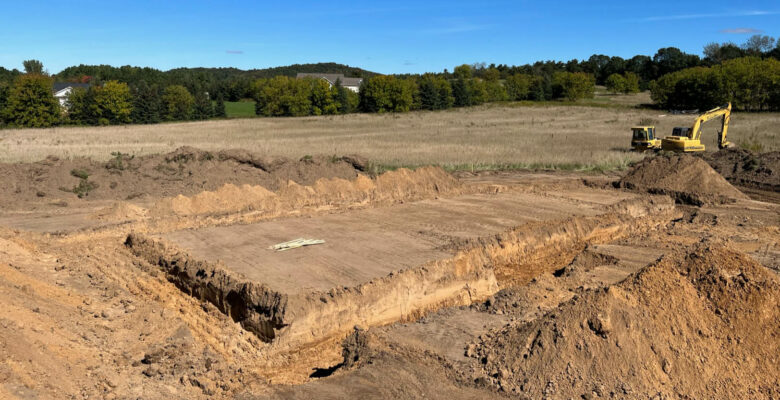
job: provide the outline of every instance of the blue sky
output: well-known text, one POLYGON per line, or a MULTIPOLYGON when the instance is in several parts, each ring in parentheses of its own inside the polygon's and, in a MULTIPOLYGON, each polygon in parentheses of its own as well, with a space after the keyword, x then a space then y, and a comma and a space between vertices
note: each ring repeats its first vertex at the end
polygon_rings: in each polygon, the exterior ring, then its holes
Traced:
POLYGON ((586 58, 595 53, 628 57, 638 54, 652 55, 660 47, 674 46, 699 55, 705 43, 731 41, 741 43, 754 33, 780 37, 780 3, 776 1, 658 1, 648 2, 614 1, 412 1, 358 2, 335 0, 325 2, 303 1, 132 1, 27 1, 5 2, 0 19, 0 66, 21 69, 22 59, 37 58, 53 73, 76 63, 149 66, 165 70, 177 67, 214 67, 263 68, 288 64, 333 61, 384 73, 440 71, 460 64, 477 62, 519 64, 548 59, 561 60, 586 58))

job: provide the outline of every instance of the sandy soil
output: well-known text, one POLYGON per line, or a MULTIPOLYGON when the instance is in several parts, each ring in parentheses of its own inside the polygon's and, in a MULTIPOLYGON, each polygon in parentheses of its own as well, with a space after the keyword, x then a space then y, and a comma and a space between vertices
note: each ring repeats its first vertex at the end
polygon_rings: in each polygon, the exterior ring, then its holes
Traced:
MULTIPOLYGON (((68 193, 67 205, 38 198, 28 172, 46 167, 46 188, 73 183, 69 170, 57 176, 52 165, 5 165, 3 171, 23 188, 1 196, 13 208, 0 207, 0 359, 0 398, 245 398, 607 398, 777 398, 780 394, 780 291, 780 205, 736 195, 732 186, 681 186, 673 189, 681 193, 733 193, 727 201, 681 204, 679 194, 648 194, 646 187, 618 188, 621 177, 538 172, 444 174, 434 170, 402 171, 375 178, 364 176, 350 161, 288 161, 277 177, 261 160, 242 155, 250 164, 233 159, 189 160, 184 181, 143 176, 146 167, 123 170, 122 179, 148 188, 144 196, 127 199, 126 193, 95 192, 82 199, 68 193), (326 240, 327 245, 268 254, 267 244, 307 233, 326 240), (155 253, 127 245, 128 236, 166 242, 169 247, 155 253), (261 321, 276 321, 274 337, 262 337, 261 321), (283 297, 306 288, 305 302, 283 297), (298 340, 280 340, 298 328, 298 340)), ((705 168, 699 172, 713 178, 699 182, 730 185, 705 168)), ((666 176, 678 174, 676 183, 691 175, 673 167, 666 176)))

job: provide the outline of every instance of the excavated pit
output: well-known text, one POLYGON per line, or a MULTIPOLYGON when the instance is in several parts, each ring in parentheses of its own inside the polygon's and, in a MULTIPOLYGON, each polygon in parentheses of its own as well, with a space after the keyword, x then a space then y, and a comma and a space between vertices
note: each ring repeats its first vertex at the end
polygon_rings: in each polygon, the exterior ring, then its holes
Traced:
POLYGON ((305 346, 346 335, 356 326, 370 327, 415 319, 439 308, 482 301, 507 285, 525 282, 541 273, 554 271, 559 266, 543 261, 551 256, 579 249, 587 243, 603 243, 668 223, 675 215, 673 201, 666 196, 638 196, 627 192, 609 191, 590 202, 581 201, 582 191, 598 192, 594 189, 578 188, 551 196, 517 191, 489 194, 474 194, 324 215, 280 219, 250 224, 182 230, 156 235, 130 234, 125 243, 134 254, 163 269, 170 280, 187 293, 213 304, 259 338, 282 348, 305 346), (324 239, 325 244, 283 252, 269 251, 268 246, 297 237, 324 239))

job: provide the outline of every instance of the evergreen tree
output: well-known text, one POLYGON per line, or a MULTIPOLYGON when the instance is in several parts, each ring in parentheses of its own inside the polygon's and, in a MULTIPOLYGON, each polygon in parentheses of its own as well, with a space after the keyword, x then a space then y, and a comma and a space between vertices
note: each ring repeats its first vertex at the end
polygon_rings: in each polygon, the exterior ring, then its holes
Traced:
POLYGON ((8 86, 3 83, 0 83, 0 125, 3 125, 5 120, 4 115, 4 111, 6 107, 7 102, 10 89, 8 86))
POLYGON ((449 108, 453 105, 454 101, 452 89, 448 81, 442 77, 431 74, 425 74, 420 78, 418 86, 418 96, 419 108, 430 110, 437 110, 449 108))
POLYGON ((203 120, 211 118, 214 114, 214 109, 211 101, 207 92, 202 91, 198 91, 194 98, 194 103, 192 115, 192 119, 199 120, 203 120))
POLYGON ((222 94, 219 94, 217 97, 216 104, 214 108, 214 116, 218 118, 226 118, 227 116, 225 103, 222 94))
POLYGON ((160 92, 156 85, 149 86, 145 81, 140 81, 138 85, 133 89, 133 110, 131 116, 133 122, 141 124, 152 124, 161 122, 161 114, 162 104, 160 92))
POLYGON ((91 87, 87 89, 81 88, 74 88, 69 94, 65 104, 68 118, 71 123, 89 125, 97 125, 100 117, 100 113, 95 100, 95 90, 91 87))
POLYGON ((470 66, 464 64, 455 68, 454 73, 453 73, 456 79, 452 84, 452 88, 454 99, 454 106, 461 107, 473 105, 472 93, 470 91, 470 83, 472 80, 472 71, 470 66))

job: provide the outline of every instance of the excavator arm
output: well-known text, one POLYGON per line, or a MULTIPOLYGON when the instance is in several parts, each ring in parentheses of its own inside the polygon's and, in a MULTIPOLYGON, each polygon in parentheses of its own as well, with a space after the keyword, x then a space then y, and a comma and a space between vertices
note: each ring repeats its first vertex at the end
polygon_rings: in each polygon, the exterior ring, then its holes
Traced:
POLYGON ((726 137, 730 121, 731 107, 731 103, 722 106, 708 111, 697 118, 692 127, 691 132, 691 139, 700 140, 701 136, 701 130, 702 124, 715 118, 722 117, 722 124, 718 139, 718 147, 722 149, 727 147, 731 144, 726 141, 726 137))

